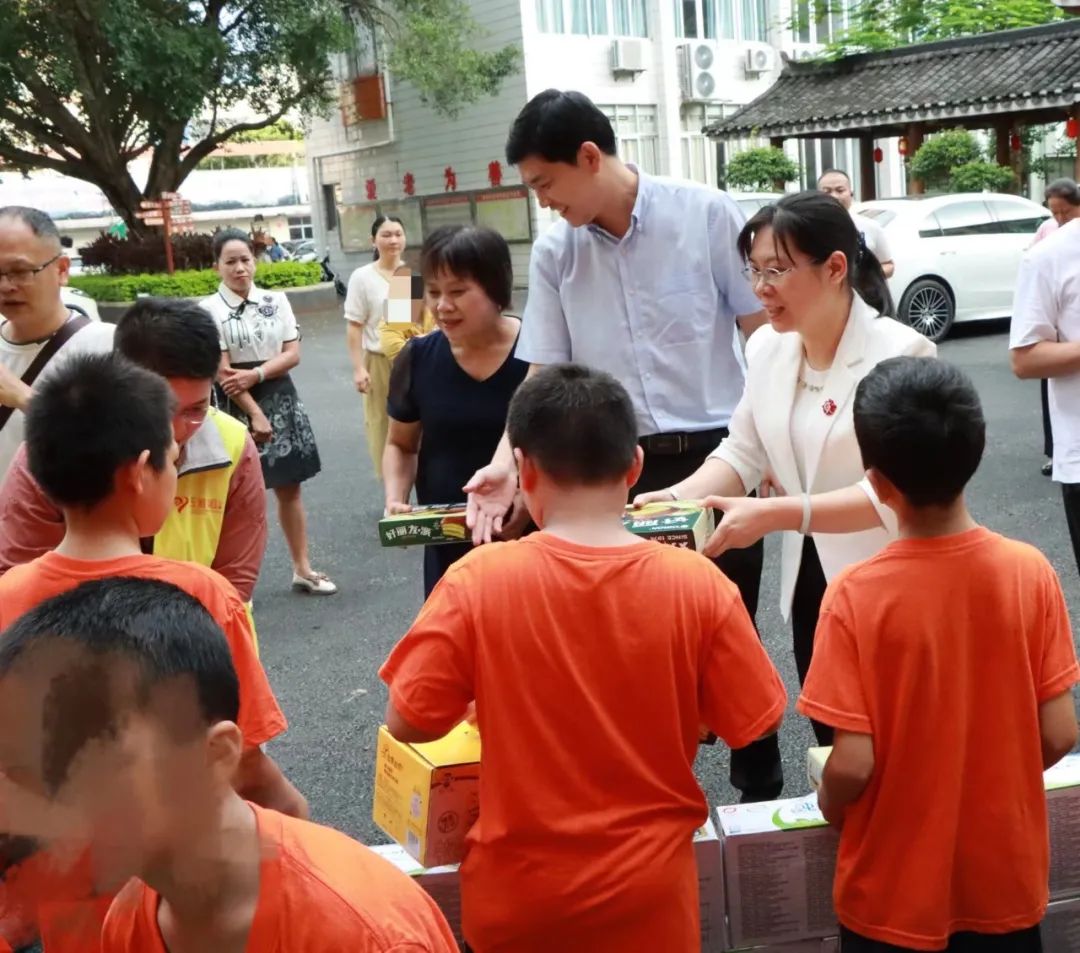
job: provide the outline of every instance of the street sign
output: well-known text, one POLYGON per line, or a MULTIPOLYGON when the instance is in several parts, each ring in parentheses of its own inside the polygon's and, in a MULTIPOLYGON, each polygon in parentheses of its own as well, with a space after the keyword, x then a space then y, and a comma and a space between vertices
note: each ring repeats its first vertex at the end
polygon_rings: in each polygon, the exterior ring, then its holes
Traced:
POLYGON ((140 207, 149 209, 152 208, 154 209, 161 208, 163 203, 158 201, 150 200, 144 200, 140 202, 140 207))

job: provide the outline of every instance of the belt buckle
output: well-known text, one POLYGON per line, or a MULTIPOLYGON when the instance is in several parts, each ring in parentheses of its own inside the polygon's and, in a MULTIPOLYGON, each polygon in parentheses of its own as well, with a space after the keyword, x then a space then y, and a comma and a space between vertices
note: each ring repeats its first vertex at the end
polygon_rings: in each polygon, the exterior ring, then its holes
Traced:
POLYGON ((649 450, 659 455, 679 455, 688 451, 689 447, 689 435, 684 433, 654 434, 649 439, 649 450))

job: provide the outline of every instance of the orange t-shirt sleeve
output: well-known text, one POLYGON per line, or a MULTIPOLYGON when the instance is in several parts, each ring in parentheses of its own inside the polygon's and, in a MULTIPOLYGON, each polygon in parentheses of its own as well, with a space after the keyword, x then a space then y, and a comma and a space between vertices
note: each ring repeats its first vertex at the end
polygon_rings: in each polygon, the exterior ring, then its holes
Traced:
POLYGON ((256 653, 250 620, 244 605, 236 597, 229 600, 229 611, 226 620, 220 620, 229 644, 240 687, 240 705, 238 723, 247 749, 262 745, 286 731, 287 722, 270 685, 264 669, 256 653))
POLYGON ((837 729, 872 735, 872 727, 869 710, 861 679, 858 652, 853 627, 849 624, 846 603, 842 596, 842 590, 830 586, 823 601, 815 635, 812 661, 796 708, 800 713, 837 729))
POLYGON ((699 713, 701 720, 733 749, 744 747, 760 737, 779 720, 786 706, 786 694, 781 678, 763 647, 741 599, 734 590, 725 604, 719 605, 715 613, 717 622, 707 639, 700 683, 699 713))
POLYGON ((412 726, 422 731, 436 733, 448 731, 464 717, 468 703, 474 699, 474 642, 472 625, 457 587, 468 582, 462 568, 454 567, 428 598, 410 630, 393 649, 378 674, 389 687, 391 702, 402 717, 412 726))
POLYGON ((1044 645, 1037 687, 1038 701, 1042 703, 1059 696, 1073 687, 1080 679, 1080 669, 1078 665, 1067 605, 1057 576, 1052 567, 1046 563, 1047 582, 1044 645))

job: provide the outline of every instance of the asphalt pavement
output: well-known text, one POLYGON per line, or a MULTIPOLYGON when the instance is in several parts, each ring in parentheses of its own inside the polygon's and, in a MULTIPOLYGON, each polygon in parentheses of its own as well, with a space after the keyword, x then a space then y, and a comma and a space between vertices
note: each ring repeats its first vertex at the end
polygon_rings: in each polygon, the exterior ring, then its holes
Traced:
MULTIPOLYGON (((364 443, 361 401, 353 386, 340 311, 325 311, 303 316, 302 362, 294 378, 313 421, 324 471, 304 486, 314 566, 335 578, 341 592, 329 598, 291 593, 289 561, 271 501, 271 536, 254 603, 263 661, 291 727, 286 735, 269 746, 272 754, 310 801, 313 817, 372 844, 388 840, 371 821, 375 743, 387 696, 376 672, 393 644, 406 631, 422 602, 421 549, 383 550, 375 530, 382 511, 382 495, 364 443)), ((962 327, 940 347, 940 355, 969 372, 979 388, 989 425, 987 452, 968 495, 975 517, 996 531, 1036 544, 1048 555, 1061 577, 1075 627, 1080 617, 1080 580, 1069 543, 1058 487, 1039 472, 1043 457, 1038 384, 1015 380, 1007 364, 1007 327, 997 324, 962 327)), ((792 705, 798 692, 789 631, 778 611, 779 554, 775 539, 768 544, 758 623, 767 647, 784 678, 792 705)), ((787 797, 806 793, 805 750, 812 740, 808 722, 791 709, 781 733, 787 797)), ((727 782, 728 756, 722 745, 701 749, 698 774, 711 804, 731 803, 734 793, 727 782)))

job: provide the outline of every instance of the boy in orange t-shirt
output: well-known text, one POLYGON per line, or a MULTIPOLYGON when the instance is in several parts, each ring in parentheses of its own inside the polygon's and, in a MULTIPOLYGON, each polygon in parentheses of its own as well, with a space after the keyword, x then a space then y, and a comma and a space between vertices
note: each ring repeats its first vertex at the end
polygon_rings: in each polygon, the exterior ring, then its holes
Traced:
POLYGON ((692 770, 701 724, 706 725, 735 749, 776 730, 784 712, 786 694, 733 584, 696 552, 652 543, 630 534, 621 523, 628 492, 642 469, 634 412, 626 391, 611 376, 573 365, 554 365, 539 372, 520 387, 509 408, 508 427, 526 503, 541 531, 522 540, 479 547, 448 571, 379 673, 391 688, 386 724, 399 740, 422 741, 439 738, 461 720, 473 699, 483 744, 479 819, 470 830, 461 871, 464 934, 476 953, 575 953, 641 950, 689 953, 700 949, 697 886, 692 834, 707 816, 707 805, 692 770))
POLYGON ((281 951, 285 953, 453 953, 454 938, 433 901, 409 878, 363 846, 337 832, 246 802, 232 784, 244 756, 245 740, 237 724, 242 690, 221 630, 200 602, 171 584, 143 579, 113 578, 87 583, 39 605, 7 630, 0 646, 0 774, 8 823, 20 833, 41 838, 57 852, 92 853, 97 886, 107 891, 132 877, 111 906, 100 940, 107 953, 166 953, 170 951, 281 951))
POLYGON ((857 387, 853 418, 864 462, 879 498, 897 513, 901 538, 874 557, 841 573, 828 587, 816 635, 814 657, 797 710, 836 729, 835 745, 824 771, 819 803, 827 819, 842 829, 833 894, 845 953, 948 950, 966 953, 1033 953, 1041 949, 1039 928, 1048 900, 1048 826, 1042 772, 1070 751, 1078 739, 1072 688, 1080 678, 1068 614, 1058 579, 1045 557, 1029 545, 1004 538, 974 523, 966 508, 962 492, 981 461, 986 428, 977 393, 964 373, 942 361, 899 357, 879 364, 857 387))
MULTIPOLYGON (((177 449, 172 432, 172 394, 164 380, 114 354, 77 357, 38 391, 26 414, 28 461, 34 478, 65 513, 66 535, 55 551, 11 570, 0 579, 0 629, 41 602, 90 580, 123 576, 171 581, 201 602, 225 632, 241 682, 241 709, 238 721, 246 744, 236 782, 237 790, 257 803, 306 817, 307 804, 260 746, 284 732, 287 726, 256 653, 249 617, 239 595, 225 579, 206 567, 142 554, 139 539, 153 535, 167 516, 175 494, 177 449)), ((31 856, 5 875, 11 886, 0 914, 0 933, 18 928, 5 925, 16 903, 22 904, 22 920, 39 905, 40 928, 48 953, 93 953, 108 898, 86 898, 89 858, 61 869, 48 854, 31 856)))

